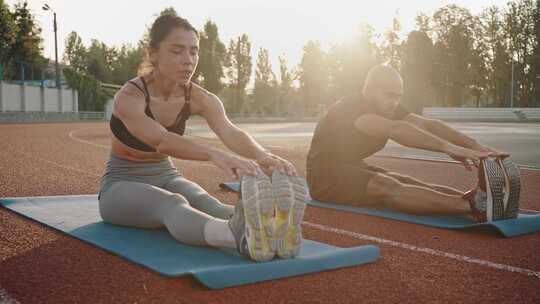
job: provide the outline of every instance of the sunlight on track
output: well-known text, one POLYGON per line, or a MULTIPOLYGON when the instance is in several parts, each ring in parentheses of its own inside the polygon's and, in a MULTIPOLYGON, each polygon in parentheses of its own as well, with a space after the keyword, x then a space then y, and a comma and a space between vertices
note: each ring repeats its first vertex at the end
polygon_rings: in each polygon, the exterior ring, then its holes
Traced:
MULTIPOLYGON (((523 274, 535 277, 540 279, 540 271, 536 271, 488 261, 442 251, 417 246, 367 235, 345 230, 335 228, 319 224, 303 221, 304 226, 328 232, 346 236, 357 239, 366 240, 403 249, 423 253, 455 260, 462 262, 475 264, 494 269, 523 274)), ((21 152, 24 156, 41 160, 49 164, 52 164, 63 168, 98 177, 102 175, 87 172, 83 170, 33 156, 21 152)))
MULTIPOLYGON (((502 264, 461 255, 413 245, 385 239, 350 231, 305 221, 302 224, 307 227, 356 239, 365 240, 373 242, 398 248, 445 258, 455 260, 460 262, 474 264, 493 269, 503 271, 522 274, 540 279, 540 271, 536 271, 529 269, 502 264)), ((93 176, 99 177, 102 175, 93 173, 77 168, 38 157, 22 152, 17 152, 26 157, 37 159, 47 163, 53 165, 66 169, 93 176)), ((76 132, 86 129, 78 129, 70 132, 68 136, 75 141, 107 149, 110 147, 101 145, 75 137, 76 132)), ((0 289, 0 301, 2 298, 2 289, 0 289)))

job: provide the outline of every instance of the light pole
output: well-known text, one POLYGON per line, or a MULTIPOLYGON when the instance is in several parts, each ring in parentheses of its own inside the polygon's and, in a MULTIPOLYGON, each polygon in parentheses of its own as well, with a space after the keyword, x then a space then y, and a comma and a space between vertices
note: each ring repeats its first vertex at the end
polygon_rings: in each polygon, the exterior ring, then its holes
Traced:
POLYGON ((42 8, 45 11, 49 11, 53 12, 53 19, 55 43, 55 72, 56 86, 59 90, 60 88, 60 77, 59 68, 58 57, 57 36, 57 30, 56 13, 52 10, 48 4, 44 4, 42 8))
POLYGON ((511 70, 511 90, 510 103, 511 103, 510 107, 513 108, 514 89, 514 61, 512 57, 511 70))

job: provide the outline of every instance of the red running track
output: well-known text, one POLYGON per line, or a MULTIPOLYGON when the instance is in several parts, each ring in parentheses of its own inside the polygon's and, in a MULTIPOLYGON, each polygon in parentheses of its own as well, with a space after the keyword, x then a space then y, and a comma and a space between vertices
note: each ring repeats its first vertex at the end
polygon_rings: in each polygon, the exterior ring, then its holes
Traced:
MULTIPOLYGON (((381 259, 373 264, 220 290, 209 290, 189 277, 172 279, 166 278, 104 251, 0 208, 0 302, 8 297, 23 303, 387 303, 540 303, 540 233, 507 239, 492 233, 477 231, 455 231, 439 229, 332 210, 309 207, 305 216, 304 237, 344 247, 372 244, 381 247, 381 259)), ((108 157, 107 125, 103 123, 67 123, 63 124, 18 124, 0 125, 0 197, 81 194, 95 194, 98 190, 99 180, 108 157)), ((473 174, 454 164, 383 158, 372 158, 375 164, 428 181, 450 185, 464 190, 476 183, 473 174)), ((218 189, 217 184, 228 179, 221 171, 210 164, 175 160, 176 165, 184 174, 224 201, 234 204, 236 196, 218 189)), ((522 208, 540 210, 540 172, 523 170, 522 208)), ((306 149, 275 149, 274 152, 293 161, 304 176, 306 149)))

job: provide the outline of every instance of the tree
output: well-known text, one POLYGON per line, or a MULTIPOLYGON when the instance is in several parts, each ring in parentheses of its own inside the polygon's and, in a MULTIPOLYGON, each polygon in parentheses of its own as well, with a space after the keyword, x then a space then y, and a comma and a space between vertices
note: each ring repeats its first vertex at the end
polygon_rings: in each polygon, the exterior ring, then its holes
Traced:
POLYGON ((116 50, 108 47, 103 43, 95 39, 93 39, 87 53, 87 65, 86 69, 87 73, 102 82, 108 83, 112 82, 112 73, 111 68, 116 57, 116 50))
POLYGON ((159 16, 170 15, 175 16, 179 16, 179 15, 175 9, 173 8, 175 7, 169 6, 171 7, 167 7, 160 12, 159 16))
POLYGON ((481 37, 486 46, 486 55, 485 53, 487 81, 486 85, 489 102, 495 106, 501 107, 505 106, 509 95, 510 71, 508 48, 507 41, 504 36, 504 23, 501 11, 497 6, 491 6, 482 11, 479 16, 480 24, 483 30, 483 37, 481 37))
POLYGON ((122 84, 131 79, 137 76, 138 66, 142 62, 144 55, 144 51, 143 47, 139 44, 136 48, 129 44, 125 44, 116 50, 116 57, 112 64, 111 69, 112 82, 116 84, 122 84))
MULTIPOLYGON (((15 36, 15 40, 11 47, 11 51, 7 55, 12 58, 13 62, 20 64, 24 68, 31 67, 31 72, 38 72, 44 68, 46 61, 42 55, 42 44, 41 29, 37 24, 33 15, 28 7, 28 3, 25 1, 15 5, 12 16, 18 30, 15 36)), ((18 78, 22 77, 19 69, 16 69, 14 77, 18 78)))
POLYGON ((533 70, 532 74, 536 77, 535 81, 535 85, 534 89, 535 93, 534 95, 536 100, 536 106, 540 106, 540 0, 536 0, 536 8, 534 16, 535 28, 535 34, 536 44, 534 48, 533 65, 533 70))
POLYGON ((473 54, 471 51, 474 47, 474 40, 473 33, 476 20, 467 9, 459 7, 455 5, 448 5, 436 11, 433 17, 434 33, 436 37, 435 52, 434 86, 437 92, 438 100, 441 100, 443 105, 456 106, 462 106, 466 101, 467 90, 470 86, 470 80, 467 76, 473 60, 473 54))
POLYGON ((510 58, 514 63, 514 92, 515 99, 518 105, 527 107, 531 98, 536 76, 532 74, 534 65, 533 49, 537 42, 534 34, 535 30, 535 24, 534 19, 536 6, 533 0, 518 0, 508 3, 505 18, 505 34, 509 42, 510 58))
POLYGON ((72 31, 68 36, 65 41, 65 48, 63 57, 63 61, 71 67, 74 71, 79 72, 85 72, 86 70, 88 57, 87 56, 87 51, 81 39, 75 31, 72 31))
POLYGON ((224 71, 223 67, 226 57, 227 51, 225 45, 220 40, 217 25, 210 20, 204 25, 204 30, 201 34, 200 43, 200 58, 197 70, 197 74, 200 75, 202 86, 206 88, 209 91, 215 94, 219 94, 223 87, 223 83, 224 71))
POLYGON ((374 31, 372 27, 368 25, 361 26, 355 38, 350 42, 332 46, 325 59, 325 66, 324 73, 328 73, 328 95, 327 104, 332 103, 343 96, 358 93, 362 90, 365 77, 370 68, 381 61, 378 55, 380 51, 374 42, 374 31))
MULTIPOLYGON (((18 28, 8 7, 3 0, 0 0, 0 70, 5 69, 5 65, 7 62, 11 53, 12 48, 17 36, 18 28)), ((0 80, 1 80, 3 75, 0 75, 0 80)))
POLYGON ((392 28, 384 34, 385 39, 381 48, 381 53, 383 60, 387 62, 392 66, 398 70, 400 70, 400 62, 401 44, 399 34, 401 29, 401 25, 397 16, 393 18, 392 28))
POLYGON ((425 33, 429 38, 431 38, 432 32, 432 28, 430 24, 430 19, 425 13, 421 12, 420 11, 415 18, 416 29, 417 31, 425 33))
POLYGON ((310 41, 303 47, 303 56, 299 68, 300 91, 302 96, 303 110, 304 114, 315 114, 319 106, 324 104, 326 100, 328 81, 329 76, 328 72, 325 68, 325 55, 318 41, 310 41))
POLYGON ((277 83, 276 78, 269 60, 268 49, 260 48, 256 65, 255 74, 255 81, 253 93, 254 101, 254 108, 263 113, 271 113, 275 110, 276 92, 277 83))
POLYGON ((275 108, 274 112, 278 114, 285 114, 287 105, 290 101, 291 95, 293 88, 294 75, 289 69, 287 65, 287 59, 283 56, 279 56, 279 61, 280 77, 278 86, 277 99, 275 103, 275 108))
POLYGON ((234 93, 231 101, 229 107, 232 111, 237 113, 243 110, 244 104, 246 100, 246 87, 250 79, 252 70, 251 45, 249 38, 246 34, 243 34, 235 39, 231 39, 228 48, 226 59, 226 73, 228 80, 228 85, 233 89, 234 93))
POLYGON ((417 113, 421 113, 424 106, 430 106, 433 95, 433 88, 432 84, 434 49, 432 40, 428 36, 426 32, 422 31, 411 31, 403 45, 402 60, 402 75, 404 82, 404 91, 403 102, 409 110, 417 113))

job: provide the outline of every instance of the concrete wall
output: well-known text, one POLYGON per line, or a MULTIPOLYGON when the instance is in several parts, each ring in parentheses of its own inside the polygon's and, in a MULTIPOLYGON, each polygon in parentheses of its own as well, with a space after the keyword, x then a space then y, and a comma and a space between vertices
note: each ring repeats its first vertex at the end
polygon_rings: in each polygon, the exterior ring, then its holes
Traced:
POLYGON ((59 112, 58 109, 59 109, 58 102, 59 97, 58 90, 54 89, 47 89, 45 90, 44 91, 44 100, 49 101, 44 103, 44 112, 59 112))
POLYGON ((22 111, 22 93, 21 86, 19 85, 8 84, 4 84, 0 82, 1 91, 0 98, 0 102, 2 106, 0 110, 4 112, 7 111, 22 111))
POLYGON ((0 82, 0 112, 59 112, 63 113, 68 112, 78 112, 78 95, 76 90, 64 88, 60 89, 29 85, 13 84, 4 82, 0 82))
POLYGON ((31 86, 27 86, 26 89, 26 107, 25 111, 41 111, 41 99, 42 89, 41 87, 31 86))
POLYGON ((423 116, 430 118, 438 119, 447 121, 464 122, 470 121, 475 122, 540 122, 540 108, 438 108, 432 107, 434 108, 423 108, 423 116))

